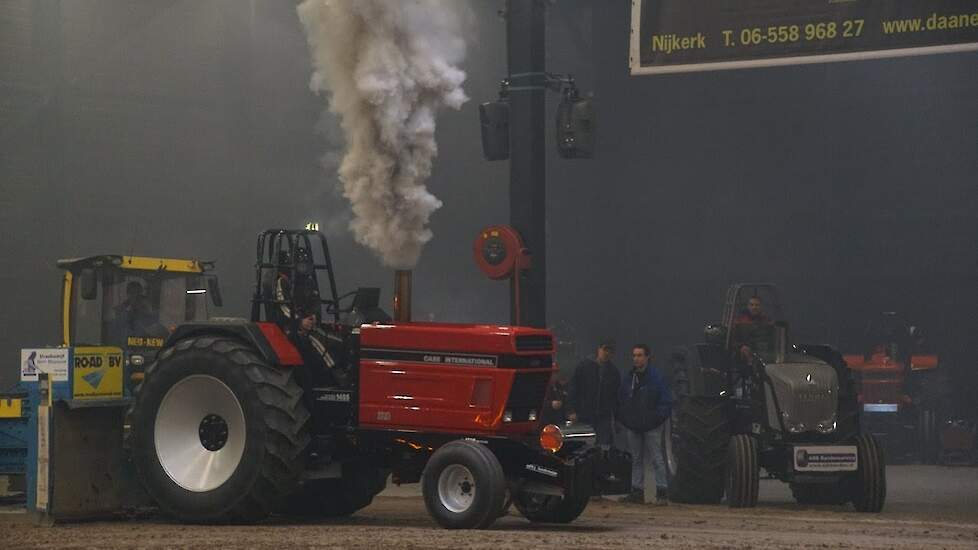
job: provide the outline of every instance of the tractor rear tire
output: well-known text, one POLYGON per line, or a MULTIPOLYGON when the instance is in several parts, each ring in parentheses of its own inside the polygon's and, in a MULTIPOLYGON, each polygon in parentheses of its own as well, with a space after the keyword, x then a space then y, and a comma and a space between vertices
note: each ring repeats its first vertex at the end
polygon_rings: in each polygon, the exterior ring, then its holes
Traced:
POLYGON ((839 505, 847 503, 849 499, 844 490, 838 483, 831 483, 827 484, 819 483, 791 483, 790 487, 793 497, 798 504, 805 505, 839 505))
POLYGON ((666 434, 665 449, 670 500, 681 503, 704 504, 718 504, 722 499, 725 486, 725 477, 730 439, 729 414, 729 401, 723 398, 680 395, 678 403, 674 409, 666 434))
POLYGON ((428 512, 440 526, 450 529, 486 529, 497 519, 505 501, 506 480, 501 466, 495 455, 485 445, 469 440, 456 440, 441 446, 429 459, 422 476, 422 493, 428 512))
POLYGON ((211 336, 188 338, 167 349, 146 369, 144 381, 138 386, 129 412, 130 426, 129 443, 138 477, 147 491, 165 513, 186 522, 205 523, 256 522, 282 506, 285 497, 296 490, 303 467, 304 453, 310 439, 308 431, 309 415, 293 370, 267 365, 249 346, 233 339, 211 336))
POLYGON ((588 505, 590 495, 580 494, 573 497, 564 497, 519 491, 514 498, 514 504, 518 511, 528 520, 534 523, 543 523, 564 524, 569 523, 577 519, 588 505))
POLYGON ((370 505, 373 498, 386 487, 388 471, 370 467, 344 468, 343 476, 339 478, 315 479, 306 481, 297 493, 289 497, 286 510, 289 514, 307 517, 327 518, 348 516, 370 505))
POLYGON ((757 441, 751 436, 744 434, 738 434, 730 437, 726 493, 728 505, 733 508, 747 508, 756 506, 758 497, 759 483, 759 469, 757 441))
POLYGON ((883 449, 871 434, 863 434, 857 438, 857 450, 858 470, 851 479, 850 492, 850 497, 857 511, 871 513, 877 513, 881 511, 884 505, 886 496, 886 464, 883 449))

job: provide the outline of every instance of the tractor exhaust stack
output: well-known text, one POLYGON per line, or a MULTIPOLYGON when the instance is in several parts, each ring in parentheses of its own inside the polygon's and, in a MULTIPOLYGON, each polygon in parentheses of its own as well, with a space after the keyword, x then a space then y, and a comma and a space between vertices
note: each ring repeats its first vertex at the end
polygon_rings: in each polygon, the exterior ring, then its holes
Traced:
POLYGON ((412 270, 395 270, 395 277, 393 310, 394 314, 393 317, 396 322, 410 322, 412 315, 411 309, 412 295, 412 270))

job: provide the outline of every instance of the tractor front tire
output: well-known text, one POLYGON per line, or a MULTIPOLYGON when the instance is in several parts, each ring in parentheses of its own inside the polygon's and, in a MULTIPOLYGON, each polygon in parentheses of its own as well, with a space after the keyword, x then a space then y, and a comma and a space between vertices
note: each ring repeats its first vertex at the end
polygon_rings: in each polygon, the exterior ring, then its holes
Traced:
POLYGON ((726 468, 730 440, 729 425, 729 402, 726 398, 681 395, 670 420, 668 430, 664 430, 665 438, 666 462, 670 500, 681 503, 704 504, 719 504, 724 494, 726 468))
POLYGON ((857 511, 871 513, 877 513, 881 511, 884 505, 886 496, 886 464, 883 449, 871 434, 862 434, 857 439, 857 450, 858 470, 851 479, 850 497, 857 511))
POLYGON ((236 340, 215 336, 190 337, 164 350, 147 369, 129 411, 130 427, 129 440, 137 475, 147 491, 165 513, 188 523, 241 523, 258 521, 276 510, 297 487, 303 467, 304 452, 309 442, 309 417, 292 370, 268 365, 248 346, 236 340))
POLYGON ((744 434, 738 434, 730 437, 726 492, 728 505, 733 508, 755 507, 757 503, 759 487, 759 470, 757 441, 751 436, 744 434))
POLYGON ((590 495, 581 494, 570 497, 564 497, 519 491, 514 498, 514 504, 519 512, 528 520, 535 523, 545 523, 564 524, 572 522, 581 515, 588 504, 590 495))
POLYGON ((483 529, 489 527, 499 516, 505 502, 506 479, 498 459, 485 445, 469 440, 456 440, 441 446, 429 459, 422 476, 422 493, 428 512, 440 526, 450 529, 483 529))

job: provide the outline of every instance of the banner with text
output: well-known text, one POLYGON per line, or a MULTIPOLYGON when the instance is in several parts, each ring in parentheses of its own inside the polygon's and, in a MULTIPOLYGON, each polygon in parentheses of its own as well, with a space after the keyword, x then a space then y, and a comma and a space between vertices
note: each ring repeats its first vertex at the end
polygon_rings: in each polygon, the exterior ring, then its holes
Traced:
POLYGON ((630 64, 632 74, 654 74, 828 62, 978 50, 978 0, 632 0, 630 64))

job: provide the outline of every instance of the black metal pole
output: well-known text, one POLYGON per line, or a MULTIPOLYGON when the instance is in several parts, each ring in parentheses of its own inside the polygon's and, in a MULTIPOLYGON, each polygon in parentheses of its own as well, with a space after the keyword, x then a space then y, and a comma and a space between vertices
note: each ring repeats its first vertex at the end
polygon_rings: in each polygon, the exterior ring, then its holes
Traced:
MULTIPOLYGON (((511 284, 511 297, 515 301, 518 297, 523 326, 546 327, 546 220, 545 199, 546 195, 545 148, 546 133, 545 124, 545 5, 543 0, 507 0, 507 35, 510 117, 509 123, 510 133, 510 223, 521 235, 532 257, 532 267, 522 275, 521 292, 516 293, 515 284, 511 284)), ((511 307, 511 322, 515 323, 516 307, 511 307)))

